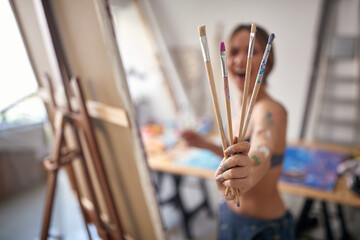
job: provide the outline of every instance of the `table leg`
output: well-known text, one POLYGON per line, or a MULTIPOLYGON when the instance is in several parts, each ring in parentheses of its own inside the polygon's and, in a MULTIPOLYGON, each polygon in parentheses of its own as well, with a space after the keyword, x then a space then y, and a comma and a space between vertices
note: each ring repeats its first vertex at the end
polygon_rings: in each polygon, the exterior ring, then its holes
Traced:
MULTIPOLYGON (((159 202, 160 205, 171 203, 173 203, 179 208, 183 218, 183 224, 185 232, 186 238, 191 240, 192 236, 190 226, 190 222, 193 216, 195 216, 202 208, 206 208, 208 212, 209 216, 213 216, 213 212, 210 205, 208 200, 207 191, 204 179, 199 179, 200 183, 200 189, 203 195, 203 200, 198 206, 191 210, 190 211, 185 209, 185 206, 181 198, 180 187, 183 177, 184 176, 171 174, 172 179, 173 177, 175 188, 174 186, 175 191, 174 195, 168 199, 159 202)), ((161 180, 160 179, 159 186, 159 192, 160 190, 161 180)))
POLYGON ((333 236, 329 220, 329 216, 326 203, 325 201, 321 201, 323 216, 325 225, 326 235, 326 239, 328 240, 332 240, 334 239, 333 236))
POLYGON ((337 209, 340 222, 341 225, 342 235, 341 239, 344 240, 351 240, 351 236, 348 231, 346 225, 345 220, 343 214, 342 208, 340 204, 337 204, 337 209))
POLYGON ((296 234, 299 235, 301 231, 305 230, 317 224, 317 219, 315 218, 310 218, 309 215, 312 206, 314 202, 314 200, 309 198, 306 198, 305 202, 302 209, 301 213, 296 225, 296 234))
POLYGON ((208 215, 209 217, 213 217, 214 215, 213 211, 209 203, 209 199, 208 192, 206 186, 206 181, 204 179, 200 179, 200 183, 201 189, 204 199, 204 205, 207 209, 208 215))

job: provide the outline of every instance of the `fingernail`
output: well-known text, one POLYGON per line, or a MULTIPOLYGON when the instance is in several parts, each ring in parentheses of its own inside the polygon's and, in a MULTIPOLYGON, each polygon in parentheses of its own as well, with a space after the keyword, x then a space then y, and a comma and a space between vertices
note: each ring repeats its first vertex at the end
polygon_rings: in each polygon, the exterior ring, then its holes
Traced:
POLYGON ((216 177, 216 181, 221 182, 222 182, 223 178, 223 175, 221 174, 216 177))
POLYGON ((225 163, 224 162, 221 166, 221 170, 224 171, 226 171, 228 169, 225 163))
POLYGON ((231 148, 229 150, 228 148, 225 152, 229 153, 227 154, 232 154, 233 152, 231 148))

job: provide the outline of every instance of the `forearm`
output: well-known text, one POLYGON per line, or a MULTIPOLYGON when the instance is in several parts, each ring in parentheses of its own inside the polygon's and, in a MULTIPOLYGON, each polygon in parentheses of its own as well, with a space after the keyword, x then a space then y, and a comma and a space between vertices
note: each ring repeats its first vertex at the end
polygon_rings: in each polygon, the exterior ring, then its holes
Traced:
POLYGON ((206 149, 213 152, 214 153, 222 158, 224 157, 224 153, 222 147, 218 145, 217 145, 212 142, 207 141, 206 146, 205 144, 205 149, 206 149))

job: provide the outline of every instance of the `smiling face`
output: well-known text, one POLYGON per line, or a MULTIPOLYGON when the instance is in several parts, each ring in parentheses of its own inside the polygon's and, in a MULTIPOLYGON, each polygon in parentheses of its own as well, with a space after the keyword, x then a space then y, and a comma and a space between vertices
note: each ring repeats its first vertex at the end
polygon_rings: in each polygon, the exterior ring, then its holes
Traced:
MULTIPOLYGON (((241 30, 231 37, 228 44, 229 46, 228 58, 227 59, 228 71, 230 78, 241 92, 243 91, 244 85, 246 68, 247 58, 249 44, 250 32, 246 29, 241 30)), ((265 47, 262 46, 258 40, 255 40, 252 62, 252 66, 250 79, 249 90, 251 92, 255 84, 256 79, 257 75, 262 59, 263 54, 265 47)))

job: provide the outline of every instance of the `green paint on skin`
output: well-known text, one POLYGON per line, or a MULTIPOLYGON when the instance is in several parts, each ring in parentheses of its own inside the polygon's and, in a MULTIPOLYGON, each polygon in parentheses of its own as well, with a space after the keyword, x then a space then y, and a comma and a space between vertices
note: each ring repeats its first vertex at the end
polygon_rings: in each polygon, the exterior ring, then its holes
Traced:
POLYGON ((256 165, 260 165, 261 163, 258 157, 254 155, 250 158, 253 159, 256 165))

